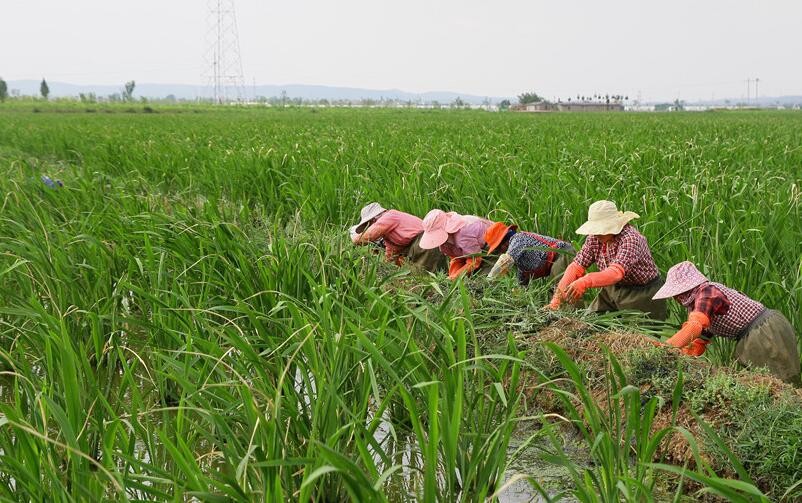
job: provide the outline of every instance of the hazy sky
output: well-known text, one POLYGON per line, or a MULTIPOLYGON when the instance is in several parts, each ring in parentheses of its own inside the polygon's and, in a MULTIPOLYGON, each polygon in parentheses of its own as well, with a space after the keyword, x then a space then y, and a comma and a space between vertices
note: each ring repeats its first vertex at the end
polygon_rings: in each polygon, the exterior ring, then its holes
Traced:
MULTIPOLYGON (((600 92, 652 99, 745 97, 747 78, 760 78, 760 95, 802 94, 802 0, 734 0, 610 1, 412 0, 390 2, 379 0, 301 0, 283 1, 235 0, 242 59, 246 83, 283 84, 299 83, 384 89, 393 88, 416 92, 446 90, 481 95, 504 96, 532 89, 549 98, 600 92)), ((118 84, 131 79, 141 82, 202 84, 208 5, 206 0, 47 0, 0 0, 0 75, 7 80, 41 78, 83 84, 118 84)))

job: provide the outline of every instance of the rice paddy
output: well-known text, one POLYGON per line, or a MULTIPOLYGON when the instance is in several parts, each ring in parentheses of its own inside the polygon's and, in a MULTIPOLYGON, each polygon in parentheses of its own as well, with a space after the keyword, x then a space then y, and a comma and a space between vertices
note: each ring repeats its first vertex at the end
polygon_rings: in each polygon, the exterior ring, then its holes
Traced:
POLYGON ((641 337, 671 334, 684 318, 674 302, 668 326, 651 324, 636 315, 545 314, 548 284, 518 290, 512 277, 493 283, 479 277, 456 282, 387 265, 369 250, 352 246, 345 230, 371 200, 421 216, 435 207, 517 223, 520 228, 582 243, 574 233, 594 200, 609 199, 642 217, 634 223, 648 239, 660 270, 690 259, 707 275, 784 313, 799 332, 802 328, 801 186, 802 182, 802 114, 787 112, 676 114, 499 114, 439 111, 310 109, 156 109, 154 114, 114 107, 93 112, 52 104, 34 113, 28 106, 0 106, 0 189, 0 500, 230 501, 477 501, 508 498, 510 488, 524 484, 539 501, 640 501, 726 498, 735 501, 792 501, 802 496, 802 411, 798 392, 759 373, 731 369, 733 347, 718 340, 698 362, 646 346, 641 337), (564 470, 558 484, 547 475, 547 465, 564 470), (40 176, 63 181, 63 187, 45 185, 40 176), (539 463, 520 464, 534 453, 539 463))

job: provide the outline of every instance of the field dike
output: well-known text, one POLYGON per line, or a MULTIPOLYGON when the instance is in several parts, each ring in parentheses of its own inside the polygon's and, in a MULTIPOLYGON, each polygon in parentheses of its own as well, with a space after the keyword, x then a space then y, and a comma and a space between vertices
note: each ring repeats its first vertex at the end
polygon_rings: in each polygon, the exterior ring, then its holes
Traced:
MULTIPOLYGON (((527 349, 531 366, 540 370, 527 373, 521 388, 526 397, 526 412, 546 411, 559 414, 568 413, 559 391, 572 391, 573 383, 560 382, 544 387, 544 380, 554 381, 565 375, 565 370, 547 344, 552 343, 563 349, 585 374, 585 385, 599 408, 605 412, 617 402, 611 398, 611 355, 618 361, 628 384, 639 388, 642 404, 651 397, 657 397, 659 405, 652 423, 653 433, 673 425, 691 433, 698 443, 694 444, 676 428, 665 436, 655 452, 655 460, 695 469, 699 457, 721 476, 738 477, 725 453, 702 425, 700 420, 708 424, 742 463, 756 485, 768 495, 780 496, 802 476, 799 461, 802 426, 802 391, 766 374, 748 370, 714 366, 702 359, 686 357, 677 352, 654 346, 654 338, 634 332, 601 330, 584 321, 569 317, 560 317, 533 334, 519 334, 518 339, 527 349), (682 380, 681 397, 678 401, 673 396, 678 380, 682 380)), ((572 400, 577 409, 582 410, 581 398, 573 394, 572 400)))
MULTIPOLYGON (((536 421, 523 420, 517 435, 542 438, 556 435, 551 449, 543 449, 543 458, 556 465, 570 465, 579 472, 589 467, 611 464, 593 450, 602 430, 618 441, 623 464, 667 466, 655 487, 669 500, 673 491, 704 500, 721 501, 723 493, 701 489, 719 477, 752 483, 772 501, 798 501, 802 494, 802 391, 759 370, 713 365, 704 358, 690 358, 674 350, 656 346, 656 335, 667 335, 674 330, 665 325, 651 323, 636 313, 597 315, 581 310, 552 313, 539 308, 548 294, 548 285, 534 285, 525 290, 515 287, 511 280, 488 284, 485 278, 473 278, 463 282, 474 300, 470 315, 484 353, 499 349, 511 333, 526 356, 518 389, 522 395, 519 417, 536 421), (635 413, 649 431, 637 433, 625 425, 635 413), (645 460, 638 444, 647 440, 655 445, 645 460), (634 410, 624 410, 633 404, 622 399, 622 395, 635 390, 634 410), (687 477, 693 471, 709 474, 710 478, 687 477), (570 369, 557 353, 561 350, 570 362, 570 369)), ((447 292, 451 286, 441 278, 418 284, 403 276, 402 282, 390 281, 391 289, 402 288, 430 304, 449 302, 447 292)), ((544 463, 531 463, 533 471, 543 470, 544 463)), ((543 491, 553 493, 556 488, 552 485, 543 491)))

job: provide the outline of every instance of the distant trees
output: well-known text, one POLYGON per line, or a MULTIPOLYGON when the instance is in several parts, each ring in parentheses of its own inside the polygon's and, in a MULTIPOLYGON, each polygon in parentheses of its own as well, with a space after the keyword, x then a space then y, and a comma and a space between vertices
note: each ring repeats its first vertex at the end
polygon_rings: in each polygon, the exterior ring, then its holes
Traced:
POLYGON ((503 99, 498 105, 500 110, 507 110, 510 108, 511 104, 510 100, 506 99, 503 99))
POLYGON ((7 84, 1 77, 0 80, 0 102, 4 102, 8 96, 8 89, 7 84))
POLYGON ((124 83, 123 98, 124 101, 132 101, 133 94, 135 87, 135 82, 136 81, 132 80, 124 83))
POLYGON ((40 93, 42 97, 46 100, 47 100, 50 93, 50 90, 48 85, 45 79, 43 78, 40 84, 40 93))
POLYGON ((535 92, 524 92, 518 96, 519 103, 523 105, 524 104, 534 103, 544 101, 544 99, 535 92))
POLYGON ((452 102, 451 107, 454 108, 462 108, 465 106, 465 102, 459 96, 452 102))
POLYGON ((592 103, 603 103, 605 104, 618 103, 629 100, 628 96, 617 94, 614 95, 594 93, 596 94, 584 96, 586 95, 577 94, 575 98, 568 97, 566 101, 570 103, 574 100, 583 103, 591 102, 592 103))
POLYGON ((87 93, 79 93, 79 98, 81 102, 82 103, 89 104, 93 104, 97 102, 97 97, 95 93, 91 92, 87 93))

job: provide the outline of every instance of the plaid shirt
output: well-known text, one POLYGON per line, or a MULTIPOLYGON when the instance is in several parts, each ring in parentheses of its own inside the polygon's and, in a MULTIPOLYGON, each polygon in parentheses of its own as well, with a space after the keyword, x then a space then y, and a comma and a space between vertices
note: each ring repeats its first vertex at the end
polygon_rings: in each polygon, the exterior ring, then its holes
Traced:
POLYGON ((760 303, 751 299, 737 291, 717 283, 705 282, 689 292, 677 296, 677 300, 687 308, 689 312, 696 311, 702 312, 710 318, 711 324, 702 334, 739 339, 754 319, 764 311, 765 307, 760 303))
POLYGON ((608 243, 603 243, 598 236, 589 235, 574 261, 586 269, 595 263, 601 271, 613 264, 617 264, 623 267, 625 274, 619 284, 625 286, 638 286, 648 284, 659 277, 659 271, 651 255, 646 238, 632 226, 628 224, 608 243))

